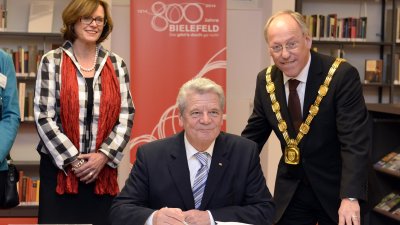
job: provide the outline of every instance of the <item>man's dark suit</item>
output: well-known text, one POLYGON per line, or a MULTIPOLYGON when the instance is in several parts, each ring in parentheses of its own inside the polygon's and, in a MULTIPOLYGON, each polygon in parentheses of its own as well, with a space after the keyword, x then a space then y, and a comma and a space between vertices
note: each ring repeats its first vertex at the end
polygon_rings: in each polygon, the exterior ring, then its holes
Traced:
MULTIPOLYGON (((283 156, 279 163, 276 181, 274 198, 277 209, 275 217, 275 223, 281 218, 300 182, 306 178, 315 194, 325 210, 334 221, 338 221, 338 212, 341 198, 351 197, 366 201, 367 187, 367 172, 369 142, 368 119, 368 114, 362 93, 362 87, 359 75, 356 69, 346 62, 342 62, 332 79, 328 92, 321 102, 318 113, 310 125, 310 131, 299 144, 301 155, 300 164, 296 166, 285 164, 283 156)), ((270 97, 266 90, 265 69, 258 74, 254 102, 254 109, 242 134, 245 137, 257 142, 260 152, 271 132, 274 131, 281 143, 282 152, 284 150, 285 142, 282 134, 278 129, 276 116, 272 110, 270 97)), ((310 106, 314 103, 319 88, 322 84, 333 62, 334 58, 311 51, 311 62, 305 90, 303 113, 303 119, 307 117, 310 106)), ((276 97, 280 104, 283 119, 287 121, 289 136, 295 139, 295 132, 288 113, 282 72, 274 65, 271 74, 272 80, 275 84, 276 91, 276 97)))
MULTIPOLYGON (((274 212, 274 205, 260 166, 257 144, 242 137, 221 132, 215 142, 209 173, 200 210, 209 210, 215 221, 234 221, 260 225, 272 224, 274 212)), ((179 208, 186 211, 194 208, 194 202, 190 179, 190 175, 184 141, 184 133, 182 132, 171 137, 146 144, 138 149, 136 162, 122 191, 115 199, 110 212, 110 219, 113 224, 143 225, 148 217, 156 210, 164 207, 179 208)))

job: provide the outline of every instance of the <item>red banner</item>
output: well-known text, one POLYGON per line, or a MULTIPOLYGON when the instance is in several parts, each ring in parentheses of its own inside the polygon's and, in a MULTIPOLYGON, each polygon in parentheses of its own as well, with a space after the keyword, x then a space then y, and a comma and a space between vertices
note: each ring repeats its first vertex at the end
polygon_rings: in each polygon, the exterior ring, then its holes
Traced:
POLYGON ((139 145, 155 140, 167 137, 180 131, 177 109, 175 105, 178 92, 182 84, 195 77, 206 77, 213 80, 225 88, 226 84, 226 1, 204 0, 191 1, 185 0, 131 0, 131 87, 136 110, 133 129, 130 144, 131 149, 130 158, 131 163, 135 161, 136 150, 139 145))

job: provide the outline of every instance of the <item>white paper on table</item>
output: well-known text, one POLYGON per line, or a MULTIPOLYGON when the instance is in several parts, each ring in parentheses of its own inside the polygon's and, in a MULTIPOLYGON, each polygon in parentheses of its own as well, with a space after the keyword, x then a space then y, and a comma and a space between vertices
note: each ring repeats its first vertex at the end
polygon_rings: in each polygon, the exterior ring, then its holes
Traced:
POLYGON ((250 224, 243 223, 237 222, 224 222, 216 221, 216 224, 219 225, 252 225, 250 224))

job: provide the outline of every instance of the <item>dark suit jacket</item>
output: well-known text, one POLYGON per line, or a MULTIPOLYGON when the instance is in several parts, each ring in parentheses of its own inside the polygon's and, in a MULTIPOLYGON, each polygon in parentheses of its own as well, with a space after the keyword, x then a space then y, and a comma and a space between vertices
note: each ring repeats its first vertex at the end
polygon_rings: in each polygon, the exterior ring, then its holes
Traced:
MULTIPOLYGON (((190 175, 184 142, 184 135, 183 132, 165 139, 152 142, 139 147, 136 160, 129 177, 122 191, 114 200, 109 217, 113 224, 143 225, 148 217, 156 210, 164 207, 179 208, 186 211, 194 208, 194 202, 190 179, 190 175)), ((235 221, 259 225, 265 225, 273 223, 274 206, 262 172, 256 143, 242 137, 222 132, 216 139, 208 177, 200 210, 210 210, 215 221, 235 221)))
MULTIPOLYGON (((296 166, 285 164, 282 156, 279 163, 275 187, 274 198, 277 208, 275 221, 279 220, 287 207, 300 181, 306 176, 324 209, 334 220, 338 222, 338 210, 341 198, 351 197, 366 201, 367 187, 367 177, 368 151, 370 138, 368 128, 368 114, 363 96, 362 87, 358 71, 347 62, 342 62, 336 71, 330 84, 328 93, 321 102, 318 113, 310 125, 310 131, 299 144, 301 155, 301 164, 296 166)), ((248 118, 248 123, 242 133, 243 136, 257 142, 260 152, 271 132, 275 132, 281 143, 282 153, 285 146, 284 138, 278 128, 275 114, 272 110, 270 97, 266 90, 265 68, 258 74, 255 93, 253 114, 248 118)), ((319 87, 323 82, 335 58, 311 52, 311 62, 306 85, 303 110, 303 120, 307 116, 310 107, 315 101, 319 87)), ((283 119, 287 121, 289 136, 295 138, 295 132, 288 112, 282 73, 278 68, 274 66, 271 73, 272 79, 275 84, 276 91, 276 97, 280 104, 283 119)))

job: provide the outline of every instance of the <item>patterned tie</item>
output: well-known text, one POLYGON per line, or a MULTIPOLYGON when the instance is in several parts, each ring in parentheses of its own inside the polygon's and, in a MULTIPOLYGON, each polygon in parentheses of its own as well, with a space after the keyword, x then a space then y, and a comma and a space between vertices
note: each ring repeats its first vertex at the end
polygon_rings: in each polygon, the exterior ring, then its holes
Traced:
POLYGON ((208 156, 209 154, 205 152, 206 153, 204 153, 199 152, 195 154, 195 156, 199 162, 200 162, 201 166, 197 172, 193 185, 193 193, 195 204, 195 208, 197 209, 200 207, 206 182, 208 174, 208 156))
POLYGON ((302 117, 300 101, 297 91, 297 87, 300 82, 299 80, 294 79, 290 79, 289 82, 289 89, 288 106, 289 112, 292 119, 293 125, 295 129, 296 133, 298 133, 300 125, 301 125, 302 121, 302 117))

